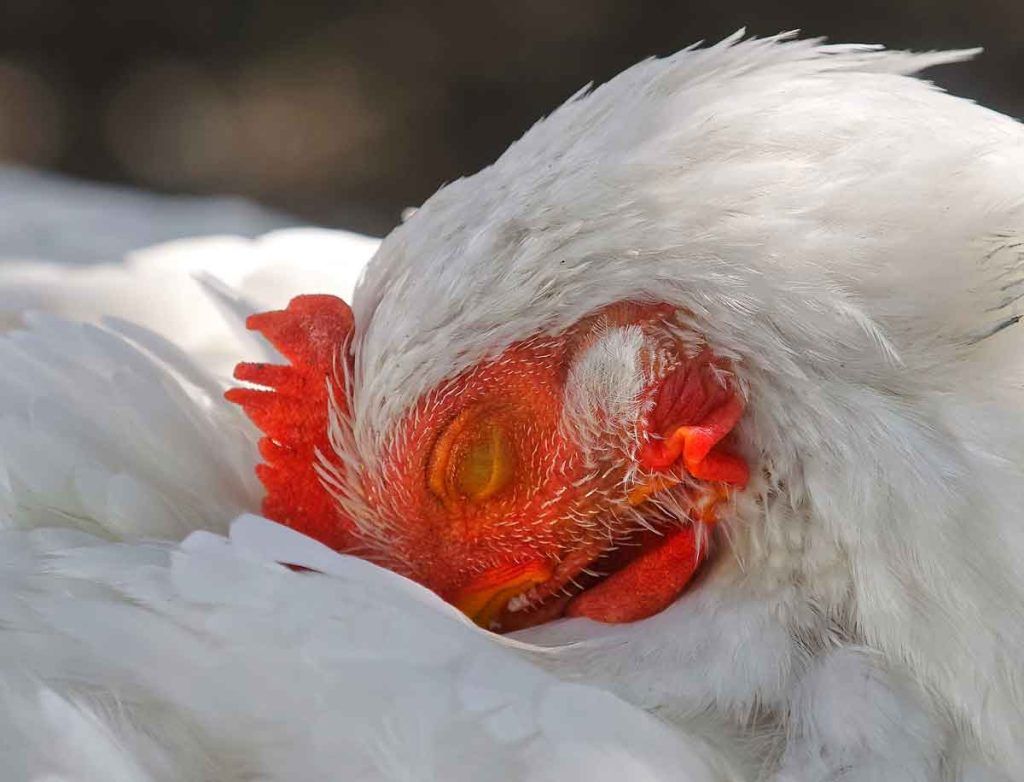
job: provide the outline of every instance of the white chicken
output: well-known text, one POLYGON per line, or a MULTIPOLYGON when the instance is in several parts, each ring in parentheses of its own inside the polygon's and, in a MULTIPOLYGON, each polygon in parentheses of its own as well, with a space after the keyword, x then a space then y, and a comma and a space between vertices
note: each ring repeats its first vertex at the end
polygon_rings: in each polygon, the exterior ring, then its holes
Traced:
POLYGON ((178 308, 161 321, 162 299, 184 289, 146 263, 102 271, 107 286, 147 285, 145 313, 126 301, 76 299, 97 277, 23 267, 0 274, 0 299, 16 328, 0 340, 0 464, 3 468, 0 621, 1 763, 18 779, 539 779, 1010 780, 1024 767, 1024 528, 1024 444, 1016 325, 1024 286, 1024 131, 1017 122, 938 91, 910 74, 971 53, 914 54, 778 39, 733 39, 641 64, 560 107, 481 173, 444 187, 380 244, 347 305, 318 296, 250 321, 280 347, 291 368, 276 368, 229 324, 298 292, 349 296, 351 238, 316 235, 339 261, 314 284, 246 291, 247 261, 204 287, 224 309, 224 327, 178 308), (350 550, 426 586, 484 626, 517 631, 511 639, 478 628, 413 582, 250 515, 260 504, 253 429, 221 395, 232 359, 247 359, 238 376, 272 389, 229 392, 270 436, 262 445, 263 512, 338 549, 350 550), (100 328, 22 312, 26 302, 89 320, 105 314, 140 316, 151 330, 118 320, 100 328))

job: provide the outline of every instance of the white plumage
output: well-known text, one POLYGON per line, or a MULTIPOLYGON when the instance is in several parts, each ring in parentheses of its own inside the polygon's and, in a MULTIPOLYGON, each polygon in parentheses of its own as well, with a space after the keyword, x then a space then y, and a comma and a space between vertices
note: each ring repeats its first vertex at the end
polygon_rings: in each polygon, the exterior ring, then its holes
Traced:
MULTIPOLYGON (((73 267, 58 263, 11 261, 0 266, 0 323, 15 325, 23 311, 44 310, 89 323, 112 317, 129 321, 173 338, 174 343, 218 376, 229 377, 239 358, 257 358, 267 355, 268 347, 244 329, 244 314, 280 305, 291 297, 312 290, 331 290, 349 296, 363 267, 378 246, 379 240, 344 232, 312 228, 295 228, 278 230, 253 240, 230 236, 217 236, 173 241, 129 253, 123 262, 101 263, 73 267)), ((115 211, 121 206, 114 200, 109 207, 115 211)))
MULTIPOLYGON (((778 40, 736 41, 646 62, 555 111, 485 171, 442 189, 386 239, 355 290, 355 443, 370 469, 397 417, 436 383, 538 331, 557 332, 603 305, 634 298, 668 302, 736 368, 748 401, 738 440, 756 473, 723 525, 728 545, 699 584, 666 610, 637 624, 609 626, 568 619, 522 632, 516 644, 482 633, 397 576, 336 556, 334 575, 294 574, 265 562, 280 556, 240 537, 260 523, 246 520, 231 546, 200 538, 187 545, 101 542, 80 532, 17 529, 57 525, 115 538, 179 538, 192 529, 224 533, 231 518, 257 505, 251 427, 219 398, 226 362, 260 353, 210 303, 235 313, 282 303, 292 289, 245 290, 261 245, 228 266, 196 255, 190 264, 242 290, 207 281, 205 292, 160 263, 66 274, 26 267, 0 273, 0 299, 16 317, 26 302, 91 320, 104 313, 137 317, 185 351, 135 326, 85 327, 34 315, 0 342, 4 531, 0 557, 5 766, 30 779, 562 778, 956 780, 1012 780, 1024 766, 1024 533, 1018 520, 1024 492, 1017 301, 1024 286, 1024 130, 1011 120, 942 93, 907 74, 966 54, 915 55, 778 40), (160 307, 93 297, 86 308, 76 291, 131 290, 137 278, 160 307), (207 309, 193 321, 182 308, 200 300, 207 309)), ((338 263, 315 283, 348 297, 342 254, 372 251, 323 234, 313 237, 338 263)), ((606 385, 618 371, 597 361, 580 376, 606 385)), ((624 339, 610 355, 631 359, 624 339)))
POLYGON ((672 779, 677 768, 690 768, 693 780, 719 780, 708 750, 600 689, 561 681, 516 656, 508 643, 497 642, 424 589, 356 559, 342 557, 275 524, 270 537, 256 517, 236 521, 230 544, 219 538, 191 538, 180 548, 162 544, 115 545, 69 531, 0 532, 5 597, 2 687, 3 762, 8 779, 61 780, 398 780, 561 779, 580 772, 594 779, 672 779), (272 562, 279 557, 315 566, 330 576, 295 574, 272 562))

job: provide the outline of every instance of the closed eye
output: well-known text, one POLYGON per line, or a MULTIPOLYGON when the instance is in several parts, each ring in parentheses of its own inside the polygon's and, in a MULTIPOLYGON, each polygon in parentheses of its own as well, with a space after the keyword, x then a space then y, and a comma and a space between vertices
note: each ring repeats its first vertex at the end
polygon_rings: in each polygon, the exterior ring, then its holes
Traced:
POLYGON ((470 408, 459 414, 447 427, 435 444, 428 464, 427 479, 431 492, 447 506, 465 502, 482 502, 498 494, 512 483, 516 470, 515 450, 499 409, 484 405, 470 408))

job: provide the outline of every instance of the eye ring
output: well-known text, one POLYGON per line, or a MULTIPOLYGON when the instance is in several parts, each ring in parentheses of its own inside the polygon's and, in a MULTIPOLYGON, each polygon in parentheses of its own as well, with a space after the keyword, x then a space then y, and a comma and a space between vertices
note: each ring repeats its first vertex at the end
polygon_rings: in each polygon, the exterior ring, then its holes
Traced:
POLYGON ((477 406, 463 411, 449 424, 436 442, 430 457, 427 472, 427 482, 431 490, 441 501, 450 506, 462 502, 483 502, 497 495, 513 481, 516 469, 514 450, 498 409, 477 406))

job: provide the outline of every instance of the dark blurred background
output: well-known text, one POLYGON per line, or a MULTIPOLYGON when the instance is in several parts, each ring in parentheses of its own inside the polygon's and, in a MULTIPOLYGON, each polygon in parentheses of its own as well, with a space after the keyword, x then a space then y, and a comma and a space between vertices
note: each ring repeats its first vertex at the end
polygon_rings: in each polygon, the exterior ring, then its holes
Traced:
POLYGON ((239 0, 4 0, 0 6, 0 159, 102 181, 126 183, 164 192, 241 194, 309 221, 381 234, 395 224, 403 207, 418 204, 442 183, 485 166, 532 123, 588 81, 603 81, 642 57, 666 54, 700 39, 714 41, 745 25, 750 33, 764 35, 795 28, 839 42, 878 42, 914 50, 982 45, 987 51, 970 65, 937 69, 930 77, 948 89, 1015 116, 1024 116, 1024 0, 707 0, 671 3, 636 0, 481 0, 471 3, 358 2, 239 0))

